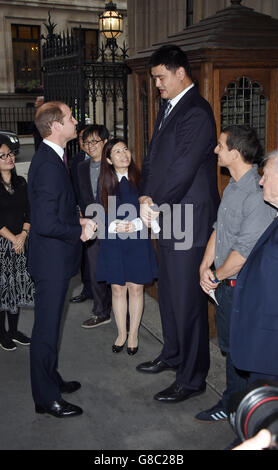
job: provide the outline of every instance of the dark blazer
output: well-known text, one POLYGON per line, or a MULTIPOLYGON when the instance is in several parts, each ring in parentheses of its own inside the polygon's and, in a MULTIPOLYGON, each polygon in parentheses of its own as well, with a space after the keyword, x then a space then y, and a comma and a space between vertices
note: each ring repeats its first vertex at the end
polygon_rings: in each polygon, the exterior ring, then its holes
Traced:
POLYGON ((63 162, 54 150, 43 142, 32 159, 28 176, 28 193, 31 210, 31 226, 29 242, 29 251, 28 264, 30 273, 35 280, 58 280, 69 279, 77 273, 80 265, 81 257, 82 243, 80 239, 81 231, 74 193, 72 187, 70 176, 63 162))
POLYGON ((71 164, 70 170, 72 181, 74 191, 76 199, 77 204, 80 206, 80 191, 78 181, 78 168, 79 164, 85 160, 85 152, 82 150, 76 154, 73 158, 71 164))
POLYGON ((77 175, 78 185, 80 189, 79 204, 80 208, 82 212, 83 216, 85 216, 86 207, 91 204, 95 203, 96 201, 94 197, 91 183, 90 174, 90 158, 80 163, 77 168, 77 175))
POLYGON ((233 362, 237 369, 271 375, 278 375, 278 292, 277 288, 278 270, 278 220, 277 216, 260 238, 250 254, 238 276, 234 293, 231 317, 230 344, 230 349, 233 362))
MULTIPOLYGON (((111 288, 104 282, 97 282, 97 277, 96 277, 98 262, 98 257, 100 241, 97 237, 96 239, 88 241, 85 245, 86 249, 85 255, 87 260, 90 273, 90 286, 94 301, 93 310, 93 314, 109 318, 111 310, 111 288)), ((80 190, 80 208, 84 216, 87 208, 86 207, 97 202, 93 194, 90 175, 90 160, 86 160, 78 165, 77 174, 78 172, 78 182, 80 190)), ((92 216, 94 216, 93 212, 92 216)))
MULTIPOLYGON (((172 204, 193 204, 193 221, 194 225, 193 246, 205 246, 212 230, 212 226, 216 219, 219 197, 217 189, 217 174, 216 169, 217 161, 214 151, 216 144, 216 131, 215 122, 212 110, 208 102, 201 97, 195 86, 186 93, 169 114, 160 130, 159 125, 164 112, 165 106, 160 109, 148 153, 144 161, 142 169, 142 183, 140 195, 150 195, 156 204, 160 205, 164 203, 172 204)), ((174 237, 172 233, 172 240, 160 240, 159 242, 164 245, 173 246, 174 237)), ((182 231, 185 227, 184 212, 182 209, 182 231)))

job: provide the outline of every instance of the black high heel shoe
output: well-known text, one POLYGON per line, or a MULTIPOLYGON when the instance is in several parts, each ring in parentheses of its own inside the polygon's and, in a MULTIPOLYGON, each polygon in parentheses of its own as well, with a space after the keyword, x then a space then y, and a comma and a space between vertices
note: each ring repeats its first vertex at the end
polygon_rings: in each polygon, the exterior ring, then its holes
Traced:
POLYGON ((118 353, 122 351, 125 343, 123 345, 119 346, 115 344, 112 345, 112 350, 114 353, 118 353))
POLYGON ((138 349, 138 347, 127 347, 127 353, 130 355, 135 355, 137 353, 138 349))

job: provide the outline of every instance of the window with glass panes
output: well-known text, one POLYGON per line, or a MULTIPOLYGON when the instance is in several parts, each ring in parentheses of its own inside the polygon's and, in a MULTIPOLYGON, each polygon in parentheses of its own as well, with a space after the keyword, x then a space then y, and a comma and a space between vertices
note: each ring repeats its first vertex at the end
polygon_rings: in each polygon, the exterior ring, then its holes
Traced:
POLYGON ((39 90, 41 86, 41 75, 40 52, 40 26, 12 24, 11 26, 12 34, 13 54, 15 89, 16 92, 31 92, 39 90))
POLYGON ((264 150, 265 150, 266 128, 266 97, 265 97, 262 85, 256 81, 252 81, 247 77, 244 76, 236 81, 229 83, 226 88, 225 93, 222 97, 221 102, 221 127, 222 129, 230 125, 248 125, 256 129, 259 139, 264 150))
POLYGON ((96 58, 98 43, 98 30, 88 29, 78 28, 74 28, 74 34, 79 36, 80 38, 83 42, 85 50, 85 62, 89 62, 96 58))

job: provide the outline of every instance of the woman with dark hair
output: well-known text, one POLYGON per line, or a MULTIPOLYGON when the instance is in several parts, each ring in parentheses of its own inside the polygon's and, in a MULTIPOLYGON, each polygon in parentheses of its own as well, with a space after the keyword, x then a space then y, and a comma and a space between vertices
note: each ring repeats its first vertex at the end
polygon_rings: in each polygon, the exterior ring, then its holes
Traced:
POLYGON ((131 153, 124 141, 120 139, 112 139, 104 145, 102 156, 99 183, 99 200, 105 210, 106 218, 106 228, 105 239, 101 239, 98 263, 97 277, 98 281, 106 281, 112 287, 112 305, 118 330, 118 336, 112 347, 113 352, 117 353, 122 351, 127 338, 126 320, 127 310, 127 293, 129 300, 129 311, 130 321, 127 351, 129 355, 134 355, 138 350, 138 332, 143 310, 143 294, 144 284, 152 282, 157 276, 157 267, 154 250, 151 240, 145 237, 140 237, 140 232, 143 227, 139 214, 138 187, 140 178, 140 173, 131 157, 131 153), (119 216, 108 226, 110 204, 116 202, 117 214, 125 212, 125 216, 119 216), (124 204, 128 204, 130 208, 122 206, 124 204), (120 236, 124 233, 130 235, 120 236), (118 210, 121 205, 122 211, 118 210))
POLYGON ((4 136, 0 136, 0 346, 4 349, 10 351, 16 349, 16 343, 24 345, 30 345, 30 339, 18 330, 19 308, 23 306, 33 305, 33 284, 29 275, 26 269, 25 243, 30 229, 29 216, 29 209, 27 193, 27 185, 25 179, 16 174, 15 165, 15 155, 11 149, 9 139, 4 136), (8 322, 9 330, 6 332, 6 315, 8 322))

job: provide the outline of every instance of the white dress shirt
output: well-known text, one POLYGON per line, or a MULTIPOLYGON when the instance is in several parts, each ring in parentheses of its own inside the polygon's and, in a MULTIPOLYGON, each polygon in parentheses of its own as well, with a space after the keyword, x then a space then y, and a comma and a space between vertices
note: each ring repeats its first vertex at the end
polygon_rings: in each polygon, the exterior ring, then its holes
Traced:
POLYGON ((116 172, 117 177, 119 182, 120 182, 123 177, 126 177, 128 181, 128 172, 127 172, 123 174, 116 172))
POLYGON ((169 114, 171 113, 173 109, 180 100, 189 90, 195 86, 193 82, 189 87, 185 88, 182 92, 175 97, 173 99, 169 100, 171 104, 171 109, 169 113, 169 114))
POLYGON ((64 149, 57 144, 56 144, 53 142, 46 139, 43 139, 43 142, 47 145, 51 147, 59 156, 64 163, 63 157, 64 153, 64 149))

